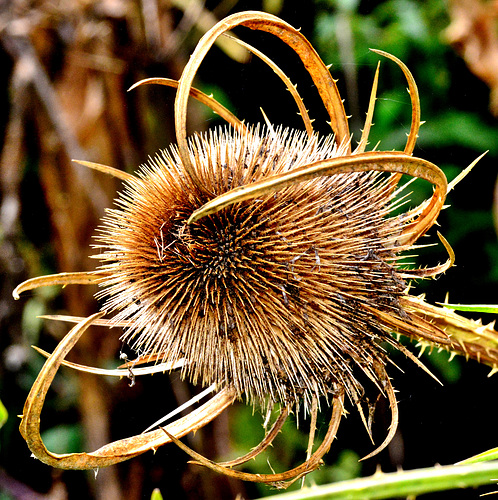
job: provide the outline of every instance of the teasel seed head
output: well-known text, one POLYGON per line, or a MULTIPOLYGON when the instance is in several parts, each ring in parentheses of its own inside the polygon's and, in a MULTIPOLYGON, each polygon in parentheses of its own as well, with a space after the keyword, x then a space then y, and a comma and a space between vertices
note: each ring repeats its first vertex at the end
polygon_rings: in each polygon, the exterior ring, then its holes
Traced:
MULTIPOLYGON (((398 301, 407 286, 397 270, 399 250, 395 240, 403 228, 403 217, 388 217, 394 196, 390 177, 375 172, 323 177, 289 187, 258 199, 237 203, 190 225, 186 220, 209 199, 191 183, 175 148, 162 152, 141 169, 138 178, 129 182, 117 201, 118 207, 108 212, 98 238, 102 252, 98 257, 108 276, 101 284, 105 312, 111 314, 116 322, 130 322, 123 337, 142 356, 155 355, 173 362, 185 359, 183 373, 192 383, 234 388, 238 396, 258 405, 266 401, 297 405, 303 400, 307 407, 313 397, 329 396, 337 384, 350 390, 350 395, 362 392, 357 372, 366 372, 371 379, 378 380, 373 365, 385 361, 381 342, 395 343, 388 329, 370 310, 378 310, 401 319, 405 315, 398 301)), ((257 126, 242 133, 221 129, 193 137, 189 143, 191 160, 206 188, 215 195, 345 153, 335 145, 332 136, 322 139, 289 129, 273 131, 257 126)))
POLYGON ((450 257, 446 263, 429 268, 404 270, 401 259, 435 223, 448 193, 479 159, 449 184, 443 172, 434 164, 413 155, 421 119, 417 86, 408 68, 394 56, 381 51, 373 51, 395 62, 406 76, 412 108, 411 125, 404 151, 365 151, 373 118, 379 70, 375 74, 365 125, 358 146, 353 150, 346 113, 336 84, 327 67, 301 32, 271 14, 249 11, 230 15, 204 34, 179 79, 153 78, 138 82, 135 86, 152 83, 176 87, 175 118, 177 145, 159 153, 134 176, 108 166, 85 161, 79 163, 124 180, 125 188, 105 217, 96 242, 101 268, 93 272, 67 273, 30 279, 14 289, 14 296, 38 286, 97 283, 102 287, 98 296, 103 302, 102 311, 87 318, 57 316, 52 318, 77 323, 47 359, 26 400, 20 430, 34 456, 46 463, 59 468, 88 469, 109 466, 173 441, 201 464, 232 477, 284 487, 320 466, 337 433, 344 410, 345 394, 357 407, 369 433, 362 406, 366 383, 388 398, 392 422, 384 441, 365 459, 385 448, 396 433, 398 410, 395 392, 385 368, 390 359, 384 348, 394 346, 427 371, 420 361, 396 340, 397 334, 471 357, 497 368, 498 364, 498 332, 408 294, 408 280, 442 274, 454 263, 454 254, 446 240, 438 234, 450 257), (40 416, 47 390, 69 351, 90 325, 124 327, 122 339, 138 352, 137 358, 115 371, 69 364, 79 370, 116 376, 148 374, 179 369, 191 383, 208 387, 199 397, 217 390, 217 394, 189 414, 161 428, 111 443, 92 453, 57 455, 46 450, 40 435, 40 416), (328 114, 334 136, 321 138, 313 132, 312 122, 296 87, 272 60, 248 44, 242 44, 278 75, 296 102, 306 132, 278 128, 266 120, 267 127, 245 125, 219 103, 192 86, 196 71, 216 39, 239 25, 273 34, 293 49, 312 78, 328 114), (177 440, 211 421, 238 398, 263 407, 280 403, 280 415, 261 442, 246 455, 222 464, 212 463, 177 440), (311 417, 307 460, 301 465, 282 473, 252 474, 232 469, 258 455, 271 444, 291 410, 303 405, 311 417), (190 96, 204 103, 227 122, 228 128, 188 137, 186 130, 187 101, 190 96), (396 216, 404 186, 398 187, 403 174, 428 181, 434 186, 431 198, 396 216), (312 452, 320 399, 332 407, 329 426, 321 444, 312 452), (136 365, 158 361, 157 365, 136 369, 136 365))

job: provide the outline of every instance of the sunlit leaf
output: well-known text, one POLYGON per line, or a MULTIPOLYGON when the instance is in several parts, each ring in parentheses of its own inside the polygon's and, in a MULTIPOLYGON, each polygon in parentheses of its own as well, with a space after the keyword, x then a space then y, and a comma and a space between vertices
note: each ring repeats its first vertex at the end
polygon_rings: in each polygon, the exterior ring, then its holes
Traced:
POLYGON ((468 464, 493 460, 497 460, 498 458, 498 448, 494 448, 492 449, 491 449, 471 457, 460 462, 458 463, 461 464, 468 464))
POLYGON ((489 313, 498 313, 498 305, 481 305, 483 304, 475 305, 474 304, 470 305, 456 304, 441 303, 440 305, 453 310, 462 311, 472 312, 489 313))
POLYGON ((0 429, 5 424, 8 418, 8 411, 0 399, 0 429))

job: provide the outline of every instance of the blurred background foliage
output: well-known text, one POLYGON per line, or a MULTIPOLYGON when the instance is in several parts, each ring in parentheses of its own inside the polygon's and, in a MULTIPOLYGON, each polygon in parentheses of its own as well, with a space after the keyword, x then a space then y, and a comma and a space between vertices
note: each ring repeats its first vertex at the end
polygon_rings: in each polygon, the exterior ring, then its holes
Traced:
MULTIPOLYGON (((0 499, 147 499, 158 486, 164 498, 191 499, 254 498, 275 493, 271 488, 232 481, 187 464, 187 457, 172 445, 97 473, 55 471, 31 458, 17 428, 25 397, 44 360, 28 347, 33 343, 50 351, 67 330, 67 326, 37 319, 40 314, 67 311, 75 316, 95 312, 94 288, 72 287, 65 290, 41 289, 14 303, 11 290, 23 279, 47 273, 93 269, 91 239, 106 206, 110 206, 120 183, 71 163, 70 158, 87 159, 131 171, 156 151, 174 141, 173 116, 174 92, 163 87, 145 87, 127 94, 126 89, 141 78, 155 76, 177 78, 200 36, 220 17, 247 9, 269 11, 300 28, 331 68, 344 98, 356 139, 362 126, 378 56, 369 51, 370 47, 388 51, 407 63, 419 86, 424 122, 415 154, 442 166, 450 180, 486 149, 489 153, 448 197, 449 208, 440 215, 441 230, 455 250, 458 264, 442 278, 413 285, 431 301, 443 301, 447 292, 453 303, 498 303, 498 246, 496 228, 496 187, 498 148, 498 128, 494 86, 498 81, 497 9, 496 2, 424 0, 368 0, 260 1, 140 0, 51 1, 3 0, 0 4, 0 83, 2 152, 0 158, 1 205, 0 258, 0 350, 2 354, 0 369, 0 445, 0 499)), ((387 471, 453 463, 497 445, 495 403, 496 377, 488 378, 489 369, 461 358, 448 362, 448 354, 434 352, 423 359, 444 383, 442 387, 396 352, 393 358, 403 371, 391 367, 401 411, 399 432, 386 451, 362 463, 357 460, 373 448, 354 410, 343 423, 324 467, 306 480, 320 484, 374 473, 378 466, 387 471)), ((138 380, 136 386, 61 370, 50 391, 42 421, 43 436, 49 449, 60 452, 95 449, 113 439, 135 434, 196 392, 175 375, 138 380)), ((228 45, 212 49, 201 68, 196 85, 249 122, 261 121, 261 107, 273 123, 300 127, 292 100, 276 76, 263 63, 228 45)), ((376 112, 370 142, 383 150, 402 149, 409 129, 411 107, 403 73, 392 63, 383 59, 376 112)), ((264 415, 238 404, 211 425, 187 439, 187 443, 214 460, 243 454, 261 440, 264 415)), ((298 86, 318 130, 328 134, 326 117, 312 83, 290 50, 267 35, 242 29, 235 33, 261 49, 278 63, 298 86)), ((308 422, 298 415, 287 426, 268 453, 247 465, 247 470, 259 472, 289 468, 304 460, 308 422)), ((117 365, 121 346, 116 332, 100 330, 88 334, 71 356, 77 362, 108 367, 117 365)), ((221 123, 211 111, 192 103, 189 118, 191 132, 221 123)), ((383 439, 390 417, 386 403, 379 401, 374 428, 376 443, 383 439)), ((418 264, 433 265, 446 258, 440 244, 419 250, 418 264)), ((430 187, 416 181, 411 199, 414 205, 429 194, 430 187)), ((428 495, 424 498, 478 498, 478 491, 428 495)), ((426 243, 438 243, 433 230, 426 243)))

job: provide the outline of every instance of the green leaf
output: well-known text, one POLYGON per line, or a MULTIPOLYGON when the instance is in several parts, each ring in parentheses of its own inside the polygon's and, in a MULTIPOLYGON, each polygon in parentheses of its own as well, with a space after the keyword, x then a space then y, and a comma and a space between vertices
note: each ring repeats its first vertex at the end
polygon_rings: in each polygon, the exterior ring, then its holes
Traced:
POLYGON ((44 321, 40 317, 46 311, 44 302, 37 296, 35 296, 28 300, 25 305, 22 316, 22 326, 23 334, 29 344, 37 344, 40 332, 44 321))
POLYGON ((498 458, 498 448, 493 448, 464 460, 458 463, 458 465, 464 464, 468 464, 482 462, 493 460, 497 460, 498 458))
POLYGON ((418 145, 425 148, 430 147, 442 148, 456 145, 477 151, 482 152, 489 150, 492 156, 498 152, 497 145, 498 135, 496 129, 481 123, 481 119, 475 114, 462 111, 450 111, 433 117, 422 126, 420 130, 418 145))
POLYGON ((498 305, 481 305, 483 304, 474 305, 450 304, 446 303, 438 303, 445 307, 453 310, 462 311, 472 312, 489 313, 498 313, 498 305))
POLYGON ((0 399, 0 429, 5 424, 8 418, 8 411, 0 399))
POLYGON ((47 430, 42 433, 42 439, 49 450, 59 454, 78 452, 81 448, 82 438, 80 425, 58 425, 47 430))

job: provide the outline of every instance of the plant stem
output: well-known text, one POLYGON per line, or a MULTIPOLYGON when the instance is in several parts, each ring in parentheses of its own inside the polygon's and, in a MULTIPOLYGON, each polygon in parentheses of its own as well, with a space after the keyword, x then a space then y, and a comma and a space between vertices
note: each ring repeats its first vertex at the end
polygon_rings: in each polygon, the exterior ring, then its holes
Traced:
POLYGON ((280 494, 269 497, 273 500, 361 500, 367 498, 371 500, 378 500, 460 488, 473 487, 488 484, 498 480, 498 461, 468 465, 457 465, 443 466, 392 473, 377 473, 370 477, 302 489, 298 491, 280 494))

